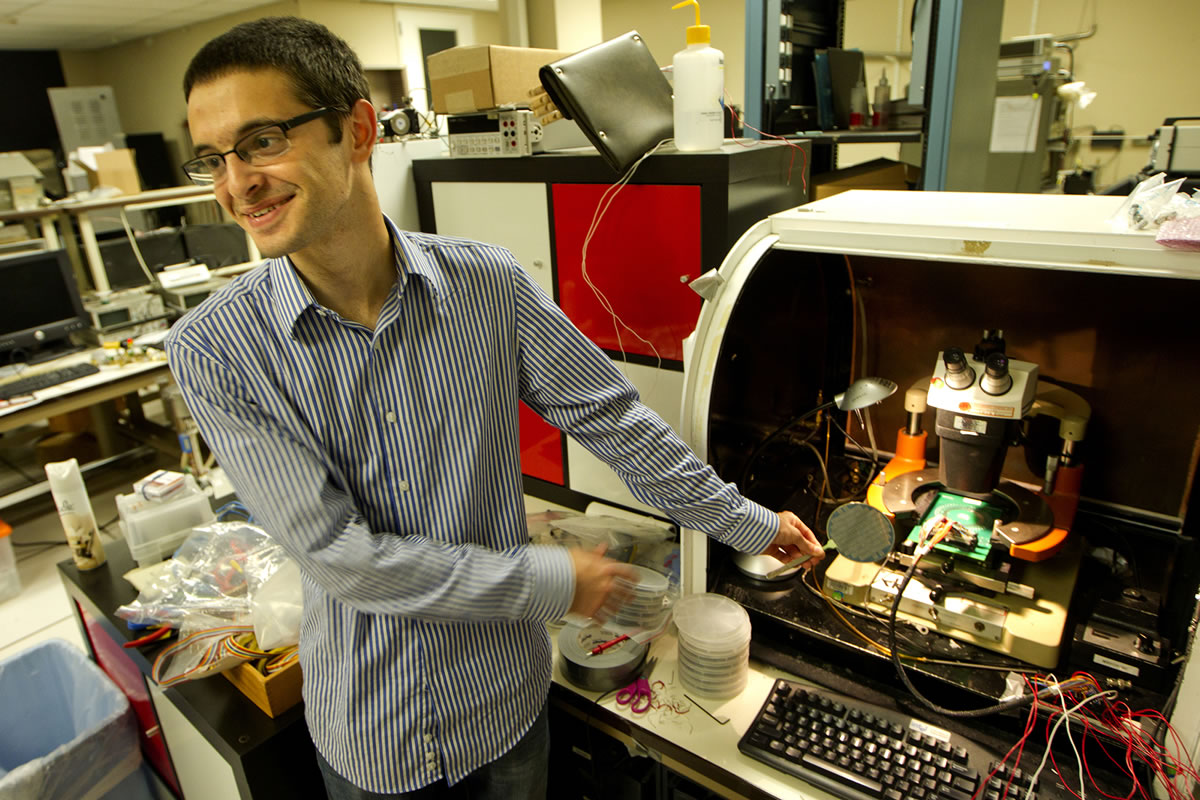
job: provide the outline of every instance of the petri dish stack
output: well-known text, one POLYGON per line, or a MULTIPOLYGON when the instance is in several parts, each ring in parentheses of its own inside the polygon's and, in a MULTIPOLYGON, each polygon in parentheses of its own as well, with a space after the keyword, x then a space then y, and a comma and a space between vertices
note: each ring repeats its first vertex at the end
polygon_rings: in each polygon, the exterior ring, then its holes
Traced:
POLYGON ((665 600, 669 587, 669 580, 667 576, 652 569, 636 565, 628 565, 635 575, 633 580, 617 578, 618 587, 629 597, 620 607, 606 607, 607 619, 610 624, 635 628, 653 629, 660 625, 666 608, 665 600))
POLYGON ((751 626, 748 614, 740 604, 725 596, 710 592, 685 596, 677 601, 674 608, 674 620, 678 630, 678 663, 680 678, 686 688, 696 693, 714 697, 729 697, 743 690, 747 682, 751 626))

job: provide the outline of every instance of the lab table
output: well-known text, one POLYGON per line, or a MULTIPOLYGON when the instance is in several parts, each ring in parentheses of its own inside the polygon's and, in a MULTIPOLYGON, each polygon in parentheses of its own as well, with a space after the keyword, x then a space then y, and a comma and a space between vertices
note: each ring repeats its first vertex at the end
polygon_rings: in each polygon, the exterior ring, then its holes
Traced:
MULTIPOLYGON (((624 787, 640 798, 699 797, 756 800, 832 800, 834 795, 741 754, 736 745, 754 719, 777 678, 805 682, 799 674, 842 692, 870 699, 883 698, 890 689, 876 681, 856 682, 860 677, 846 667, 809 659, 802 651, 792 650, 788 670, 752 656, 762 644, 752 644, 747 686, 731 699, 713 698, 687 691, 678 678, 676 639, 668 633, 650 643, 648 657, 655 660, 649 679, 656 687, 655 709, 639 715, 616 703, 615 692, 588 691, 571 684, 563 674, 557 651, 558 628, 549 626, 556 651, 550 698, 552 746, 550 798, 586 797, 586 788, 571 783, 584 771, 620 774, 624 787), (730 719, 722 726, 704 711, 730 719), (583 765, 572 772, 571 759, 583 765)), ((231 798, 312 797, 322 780, 300 703, 272 719, 219 675, 162 689, 149 679, 153 654, 120 646, 136 637, 114 610, 136 598, 136 590, 121 576, 135 566, 124 540, 108 545, 105 565, 83 573, 68 559, 57 566, 92 656, 131 699, 144 731, 143 753, 166 783, 187 798, 231 798)), ((1003 752, 1006 746, 1003 732, 990 731, 976 723, 970 730, 935 717, 928 720, 1003 752)))
MULTIPOLYGON (((107 545, 107 563, 93 571, 79 571, 70 559, 57 566, 92 656, 131 699, 145 732, 143 753, 166 783, 187 797, 259 798, 284 796, 309 797, 322 782, 300 703, 272 720, 222 677, 215 676, 162 689, 149 678, 154 653, 120 646, 137 636, 114 611, 135 599, 137 592, 121 575, 136 566, 123 539, 107 545)), ((752 662, 748 686, 736 699, 703 703, 710 710, 733 720, 721 727, 696 707, 682 715, 650 714, 637 718, 616 705, 613 698, 576 688, 563 677, 557 658, 550 700, 557 724, 571 731, 570 720, 581 721, 590 730, 577 733, 579 751, 608 737, 651 759, 637 763, 657 763, 720 797, 765 800, 827 800, 831 796, 739 754, 735 746, 765 698, 775 677, 794 677, 780 670, 752 662)), ((675 673, 674 638, 665 636, 653 643, 652 653, 658 662, 652 678, 663 681, 674 699, 684 695, 675 673)))
POLYGON ((107 562, 94 570, 80 571, 70 559, 58 564, 58 570, 72 604, 74 614, 94 659, 130 699, 143 731, 143 755, 167 785, 190 800, 216 798, 312 797, 313 786, 321 786, 321 777, 300 704, 271 719, 222 676, 215 676, 162 689, 150 679, 153 653, 121 646, 141 634, 131 631, 114 611, 137 598, 137 590, 121 576, 136 566, 124 539, 106 545, 107 562))

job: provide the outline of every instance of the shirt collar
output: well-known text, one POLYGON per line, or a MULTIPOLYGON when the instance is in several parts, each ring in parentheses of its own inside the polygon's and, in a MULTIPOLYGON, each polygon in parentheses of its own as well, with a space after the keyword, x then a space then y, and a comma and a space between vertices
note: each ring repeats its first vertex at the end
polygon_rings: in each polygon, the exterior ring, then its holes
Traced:
MULTIPOLYGON (((385 216, 384 218, 391 236, 396 262, 397 280, 401 292, 406 291, 409 275, 416 277, 427 283, 438 303, 448 295, 448 285, 445 274, 431 255, 429 245, 419 240, 418 236, 399 229, 385 216)), ((273 305, 278 322, 284 329, 293 333, 300 318, 310 308, 318 312, 324 310, 299 275, 289 256, 284 256, 268 260, 268 267, 271 279, 273 305)))
POLYGON ((398 229, 393 222, 385 216, 385 220, 392 235, 393 246, 397 261, 401 289, 406 289, 408 275, 423 279, 428 285, 436 301, 440 303, 450 294, 450 286, 445 273, 432 254, 432 248, 427 239, 427 234, 414 233, 398 229))

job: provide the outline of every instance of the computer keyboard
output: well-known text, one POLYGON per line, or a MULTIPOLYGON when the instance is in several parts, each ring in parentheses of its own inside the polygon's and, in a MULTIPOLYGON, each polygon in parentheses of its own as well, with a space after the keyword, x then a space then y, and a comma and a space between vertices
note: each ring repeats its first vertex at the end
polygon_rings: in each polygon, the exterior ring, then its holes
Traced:
MULTIPOLYGON (((1019 769, 999 769, 988 778, 999 759, 996 753, 972 741, 901 713, 826 690, 779 679, 738 746, 741 752, 847 800, 972 800, 1004 800, 1025 798, 1030 778, 1019 769)), ((1061 797, 1056 785, 1041 793, 1041 800, 1061 797)), ((1043 787, 1035 785, 1033 799, 1043 787)))
POLYGON ((81 362, 75 364, 18 378, 14 380, 0 383, 0 400, 5 400, 22 395, 28 394, 73 380, 95 374, 100 371, 99 367, 89 362, 81 362))

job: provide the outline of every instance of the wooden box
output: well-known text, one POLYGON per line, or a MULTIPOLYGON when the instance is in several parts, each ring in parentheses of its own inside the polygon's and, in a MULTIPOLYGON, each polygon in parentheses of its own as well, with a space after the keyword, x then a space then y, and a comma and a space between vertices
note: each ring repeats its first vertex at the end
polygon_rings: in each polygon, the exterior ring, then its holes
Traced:
POLYGON ((302 674, 299 663, 295 662, 286 668, 269 676, 265 676, 259 672, 254 664, 248 663, 241 664, 230 670, 221 673, 265 713, 274 718, 301 701, 302 674))

